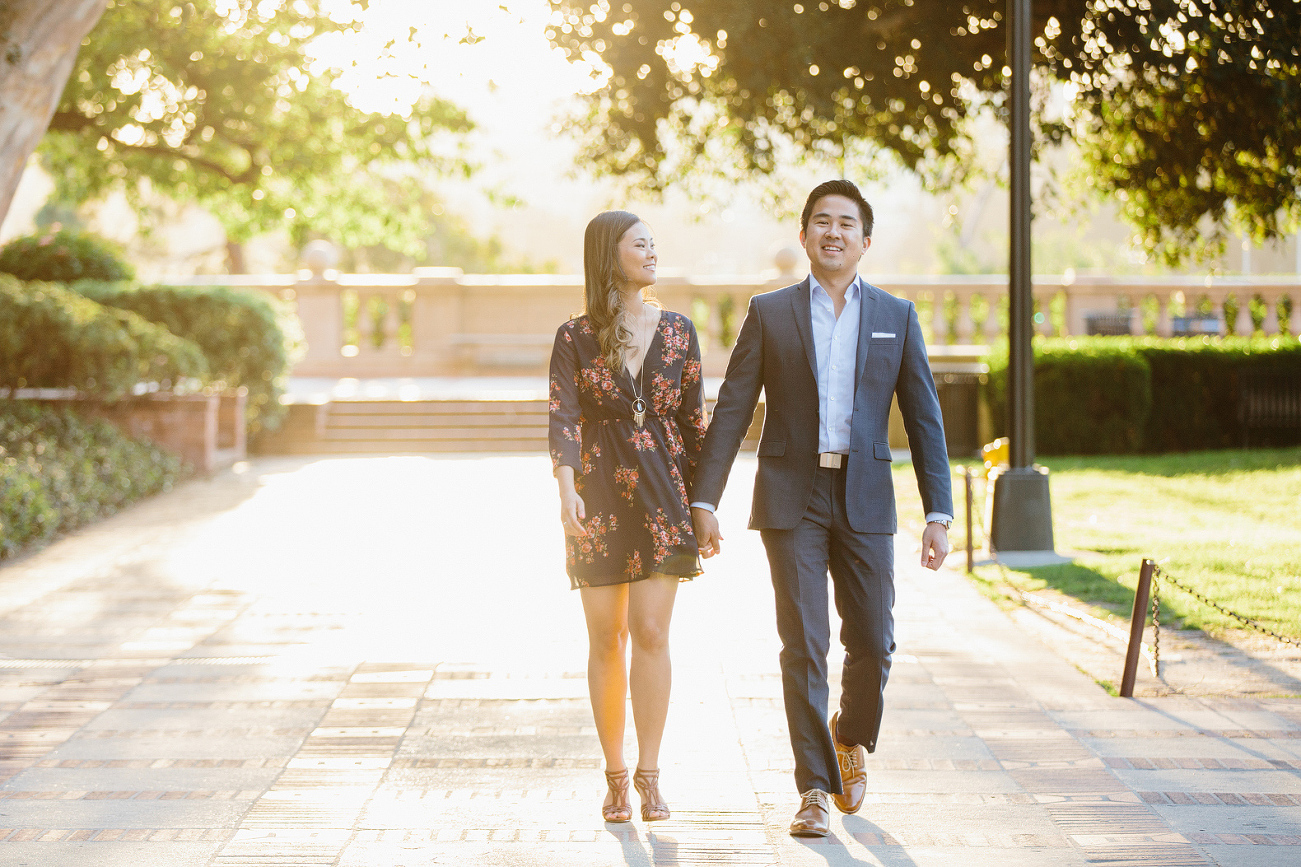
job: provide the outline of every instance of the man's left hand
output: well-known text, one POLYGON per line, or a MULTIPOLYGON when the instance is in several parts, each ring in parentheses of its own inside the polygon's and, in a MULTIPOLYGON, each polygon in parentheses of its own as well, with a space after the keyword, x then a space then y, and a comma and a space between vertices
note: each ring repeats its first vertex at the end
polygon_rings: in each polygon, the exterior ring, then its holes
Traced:
POLYGON ((947 530, 943 524, 932 522, 926 524, 922 537, 921 565, 932 570, 938 570, 943 563, 950 549, 947 530))

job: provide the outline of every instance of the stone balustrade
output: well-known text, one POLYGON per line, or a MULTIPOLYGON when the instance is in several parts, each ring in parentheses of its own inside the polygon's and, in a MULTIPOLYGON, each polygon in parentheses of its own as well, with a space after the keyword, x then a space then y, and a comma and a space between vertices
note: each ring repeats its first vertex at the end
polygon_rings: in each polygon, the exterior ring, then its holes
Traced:
MULTIPOLYGON (((345 275, 319 268, 294 276, 196 278, 175 283, 216 283, 260 288, 292 303, 301 322, 309 349, 293 373, 300 376, 357 377, 405 377, 544 374, 556 326, 583 308, 581 276, 533 275, 468 275, 455 268, 420 268, 407 275, 345 275)), ((1301 331, 1301 277, 1157 278, 1068 276, 1035 278, 1036 328, 1041 335, 1071 336, 1097 331, 1168 336, 1191 333, 1288 335, 1293 340, 1301 331)), ((881 289, 916 302, 933 354, 939 346, 970 347, 993 342, 1006 334, 1006 277, 1000 275, 899 277, 868 275, 881 289)), ((664 307, 690 315, 700 332, 707 376, 721 376, 751 295, 794 283, 798 275, 774 273, 749 277, 680 277, 661 275, 655 290, 664 307)))

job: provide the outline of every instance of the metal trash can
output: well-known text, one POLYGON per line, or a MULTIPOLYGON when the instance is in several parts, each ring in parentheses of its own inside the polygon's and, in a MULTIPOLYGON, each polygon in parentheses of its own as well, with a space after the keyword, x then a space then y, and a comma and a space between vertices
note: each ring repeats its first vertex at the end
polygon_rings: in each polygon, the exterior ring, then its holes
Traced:
POLYGON ((981 387, 988 381, 988 366, 979 362, 961 363, 939 363, 932 363, 932 374, 935 382, 942 414, 948 455, 952 457, 976 457, 982 445, 980 426, 981 387))

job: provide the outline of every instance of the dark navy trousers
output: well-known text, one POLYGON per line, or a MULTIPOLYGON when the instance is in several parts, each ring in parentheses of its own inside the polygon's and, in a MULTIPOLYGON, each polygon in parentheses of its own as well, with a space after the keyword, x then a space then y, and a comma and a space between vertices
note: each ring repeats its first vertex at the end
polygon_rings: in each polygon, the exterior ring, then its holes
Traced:
POLYGON ((828 660, 830 637, 827 576, 830 572, 836 607, 842 621, 841 642, 845 649, 838 735, 841 742, 863 745, 869 753, 875 750, 883 713, 883 695, 894 650, 894 535, 857 533, 848 526, 845 510, 845 469, 817 468, 810 502, 800 523, 791 530, 762 529, 761 534, 769 560, 776 601, 777 626, 782 645, 780 657, 785 708, 794 757, 797 792, 819 789, 833 793, 841 793, 838 764, 828 725, 828 660))

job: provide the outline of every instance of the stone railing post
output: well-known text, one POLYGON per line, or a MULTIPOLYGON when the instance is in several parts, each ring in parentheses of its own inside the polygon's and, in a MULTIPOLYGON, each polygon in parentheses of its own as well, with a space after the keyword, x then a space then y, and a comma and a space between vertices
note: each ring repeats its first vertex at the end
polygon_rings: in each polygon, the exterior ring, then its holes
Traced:
POLYGON ((338 364, 343 340, 343 313, 337 272, 334 267, 338 260, 338 250, 326 240, 311 241, 304 249, 302 259, 307 271, 294 288, 296 312, 301 324, 306 344, 306 353, 294 371, 302 375, 312 375, 315 369, 328 369, 338 364))
POLYGON ((1065 296, 1065 304, 1064 327, 1066 336, 1081 335, 1085 333, 1085 324, 1082 300, 1073 279, 1064 286, 1065 296))
POLYGON ((454 372, 458 367, 452 338, 463 330, 462 291, 458 283, 463 275, 462 269, 453 267, 422 267, 413 270, 415 282, 411 316, 413 368, 454 372))

